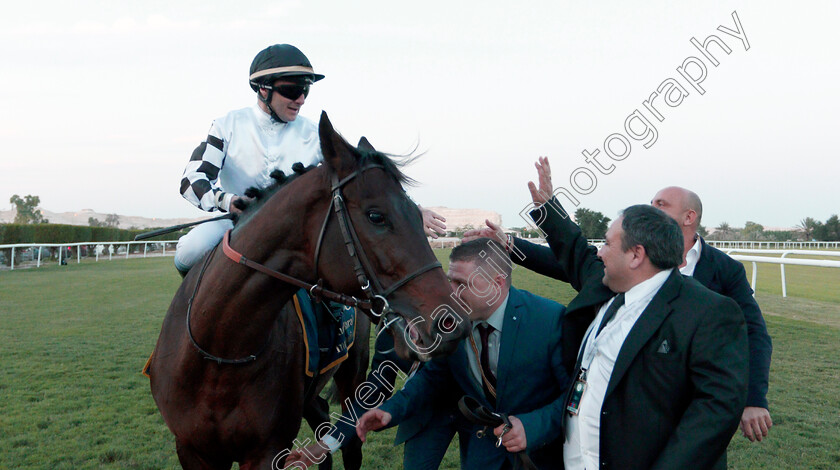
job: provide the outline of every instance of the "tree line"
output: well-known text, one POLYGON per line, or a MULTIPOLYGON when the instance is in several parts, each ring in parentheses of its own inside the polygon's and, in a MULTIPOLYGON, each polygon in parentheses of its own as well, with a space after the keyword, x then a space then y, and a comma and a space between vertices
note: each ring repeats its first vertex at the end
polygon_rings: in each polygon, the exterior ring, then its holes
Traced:
MULTIPOLYGON (((16 194, 10 198, 10 202, 15 208, 16 215, 13 224, 48 224, 49 220, 43 217, 43 215, 37 207, 40 203, 40 197, 36 195, 27 195, 22 197, 16 194)), ((99 227, 118 228, 120 223, 118 214, 109 214, 104 221, 100 221, 96 218, 92 217, 87 218, 89 227, 99 227)))
MULTIPOLYGON (((765 231, 762 225, 748 220, 743 228, 733 228, 726 221, 720 224, 711 235, 701 224, 697 230, 700 235, 711 240, 781 241, 811 240, 820 241, 840 241, 840 219, 835 213, 824 222, 818 221, 811 217, 802 218, 796 230, 782 231, 765 231)), ((584 208, 578 208, 573 216, 587 239, 604 239, 611 219, 600 212, 584 208)), ((10 201, 16 208, 15 224, 49 224, 37 207, 40 203, 40 196, 28 195, 22 198, 16 194, 11 197, 10 201)), ((117 228, 119 224, 119 215, 110 213, 103 222, 91 216, 88 221, 89 226, 117 228)), ((539 232, 522 227, 516 229, 525 237, 539 237, 539 232)), ((459 236, 465 231, 475 227, 469 226, 452 229, 448 235, 459 236)))

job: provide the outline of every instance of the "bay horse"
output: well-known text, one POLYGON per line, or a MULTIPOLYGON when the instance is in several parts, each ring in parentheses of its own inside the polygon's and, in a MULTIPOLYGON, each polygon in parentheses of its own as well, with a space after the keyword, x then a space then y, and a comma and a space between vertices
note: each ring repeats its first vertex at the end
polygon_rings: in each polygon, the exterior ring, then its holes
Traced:
POLYGON ((283 467, 274 457, 291 447, 300 427, 304 405, 304 343, 297 318, 282 311, 296 290, 307 285, 312 296, 358 306, 372 313, 374 321, 382 320, 394 337, 399 356, 423 361, 452 352, 468 330, 467 314, 450 299, 451 288, 424 235, 421 213, 401 187, 408 179, 394 162, 383 153, 352 147, 335 130, 324 112, 318 127, 324 163, 291 179, 244 211, 232 232, 187 275, 169 307, 149 367, 152 394, 164 420, 175 437, 178 458, 184 469, 228 469, 237 461, 243 470, 283 467))

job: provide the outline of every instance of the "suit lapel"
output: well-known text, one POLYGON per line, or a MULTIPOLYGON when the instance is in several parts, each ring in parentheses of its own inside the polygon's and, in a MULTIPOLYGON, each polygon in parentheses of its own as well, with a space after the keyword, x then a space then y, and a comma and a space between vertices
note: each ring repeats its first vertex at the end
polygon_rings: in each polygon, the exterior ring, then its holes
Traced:
POLYGON ((644 346, 656 332, 664 321, 673 310, 670 303, 679 293, 682 287, 683 279, 678 269, 674 269, 666 281, 650 302, 630 331, 619 352, 616 361, 605 396, 609 395, 621 380, 629 367, 644 346))
POLYGON ((527 313, 524 307, 521 296, 515 288, 510 287, 508 302, 504 313, 502 330, 501 334, 499 356, 497 364, 497 385, 496 389, 497 393, 497 405, 501 404, 501 398, 503 397, 511 361, 515 353, 520 350, 518 342, 519 325, 522 323, 524 315, 527 313))

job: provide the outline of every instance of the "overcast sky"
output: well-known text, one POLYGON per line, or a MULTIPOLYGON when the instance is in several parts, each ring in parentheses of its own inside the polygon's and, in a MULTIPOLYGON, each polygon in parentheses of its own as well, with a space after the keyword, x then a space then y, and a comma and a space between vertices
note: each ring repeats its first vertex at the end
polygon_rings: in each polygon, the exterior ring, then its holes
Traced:
POLYGON ((181 1, 108 2, 48 0, 7 4, 0 19, 0 208, 6 209, 11 195, 40 195, 42 208, 56 212, 93 209, 99 212, 152 217, 195 217, 203 214, 179 196, 179 180, 192 151, 205 136, 213 119, 257 100, 246 82, 253 55, 270 44, 289 42, 301 48, 325 79, 315 85, 301 114, 315 120, 325 109, 337 130, 354 143, 364 134, 378 149, 393 153, 426 152, 407 172, 422 183, 409 192, 422 205, 496 210, 506 226, 523 226, 519 213, 531 200, 525 183, 537 175, 532 164, 540 154, 550 157, 555 185, 567 188, 582 206, 611 216, 630 204, 648 202, 660 187, 679 184, 697 191, 705 204, 704 226, 714 227, 722 222, 741 227, 747 219, 768 226, 794 226, 807 215, 822 221, 840 210, 837 186, 840 167, 837 140, 840 72, 840 9, 837 2, 633 2, 455 2, 181 1), (701 42, 714 33, 732 52, 709 45, 717 67, 689 42, 692 37, 701 42), (676 70, 688 59, 684 73, 697 77, 706 68, 701 94, 676 70), (645 123, 637 117, 626 130, 624 121, 637 110, 657 132, 642 139, 645 123), (747 42, 717 29, 737 30, 732 13, 736 11, 747 42), (662 94, 650 98, 664 82, 670 93, 670 107, 662 94), (600 154, 587 164, 583 151, 600 154), (643 104, 648 99, 662 122, 643 104))

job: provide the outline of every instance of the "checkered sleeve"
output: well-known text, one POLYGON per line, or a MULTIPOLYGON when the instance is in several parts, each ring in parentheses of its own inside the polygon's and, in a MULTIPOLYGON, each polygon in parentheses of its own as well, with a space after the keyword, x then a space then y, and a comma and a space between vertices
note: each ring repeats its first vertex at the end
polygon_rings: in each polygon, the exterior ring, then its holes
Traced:
POLYGON ((182 177, 180 187, 180 192, 182 196, 194 205, 203 210, 211 212, 219 210, 227 211, 233 195, 225 193, 218 183, 219 172, 223 166, 226 154, 225 143, 218 128, 217 123, 214 123, 205 141, 201 142, 193 152, 182 177))

